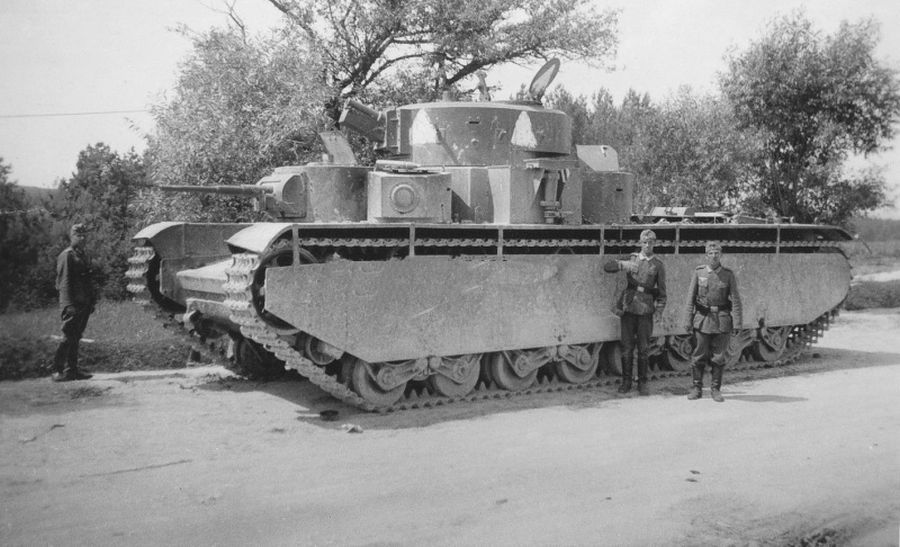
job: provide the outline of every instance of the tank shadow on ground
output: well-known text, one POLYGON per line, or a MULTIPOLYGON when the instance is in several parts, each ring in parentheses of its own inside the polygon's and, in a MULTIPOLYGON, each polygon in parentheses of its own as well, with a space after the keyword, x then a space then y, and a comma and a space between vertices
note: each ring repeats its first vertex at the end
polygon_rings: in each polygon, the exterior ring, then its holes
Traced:
POLYGON ((736 395, 726 392, 722 393, 726 400, 732 400, 757 403, 775 402, 778 403, 793 403, 807 401, 808 399, 804 397, 793 397, 773 395, 736 395))
MULTIPOLYGON (((197 385, 198 389, 227 390, 237 393, 262 392, 281 398, 297 407, 295 419, 326 429, 340 430, 341 426, 348 423, 358 425, 365 430, 387 430, 429 426, 451 421, 476 418, 487 418, 495 414, 561 406, 576 410, 594 408, 610 402, 620 403, 639 398, 636 393, 623 396, 617 394, 615 385, 591 389, 553 392, 527 396, 480 400, 473 402, 457 403, 430 408, 380 413, 365 412, 343 403, 326 394, 310 382, 297 377, 268 381, 249 380, 234 377, 217 379, 197 385), (339 413, 331 420, 322 419, 320 411, 335 410, 339 413)), ((782 367, 764 368, 730 373, 726 368, 726 384, 748 381, 758 381, 784 377, 886 365, 900 365, 900 354, 883 352, 863 352, 822 347, 805 353, 798 362, 782 367)), ((651 382, 651 396, 681 397, 687 394, 690 387, 690 377, 686 375, 661 379, 651 382)), ((772 402, 782 403, 801 402, 804 398, 763 395, 751 396, 732 391, 727 385, 722 392, 727 400, 761 403, 772 402)))

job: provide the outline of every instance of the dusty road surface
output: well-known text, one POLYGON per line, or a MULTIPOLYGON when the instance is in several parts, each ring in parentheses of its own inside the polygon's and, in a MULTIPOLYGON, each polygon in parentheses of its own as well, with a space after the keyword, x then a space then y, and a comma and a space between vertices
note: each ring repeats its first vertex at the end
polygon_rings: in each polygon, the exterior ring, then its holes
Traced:
POLYGON ((218 368, 187 369, 176 373, 104 375, 95 380, 63 385, 44 380, 0 383, 0 545, 356 545, 365 544, 442 545, 784 545, 819 540, 839 545, 898 545, 900 525, 900 310, 846 314, 800 362, 784 368, 726 375, 725 403, 686 400, 687 377, 656 381, 648 398, 618 398, 609 390, 569 392, 384 415, 362 414, 336 403, 301 381, 254 383, 234 379, 218 368), (340 411, 338 422, 322 422, 317 413, 329 407, 340 411), (358 425, 362 433, 347 433, 344 424, 358 425))

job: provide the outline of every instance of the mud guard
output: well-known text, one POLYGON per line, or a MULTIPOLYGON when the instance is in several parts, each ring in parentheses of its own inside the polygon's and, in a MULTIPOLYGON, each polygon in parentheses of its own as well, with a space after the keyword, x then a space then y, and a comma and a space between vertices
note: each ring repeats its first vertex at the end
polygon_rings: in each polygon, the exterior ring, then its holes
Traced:
POLYGON ((255 223, 235 233, 227 239, 227 244, 234 249, 262 254, 277 240, 285 233, 289 233, 295 224, 291 223, 255 223))

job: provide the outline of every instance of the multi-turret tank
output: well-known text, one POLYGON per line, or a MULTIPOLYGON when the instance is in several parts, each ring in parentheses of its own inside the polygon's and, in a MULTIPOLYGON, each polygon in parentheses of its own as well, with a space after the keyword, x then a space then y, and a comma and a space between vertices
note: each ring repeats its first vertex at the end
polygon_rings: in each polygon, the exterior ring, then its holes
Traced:
POLYGON ((688 209, 658 211, 639 222, 633 220, 634 176, 620 169, 615 151, 607 146, 573 144, 570 118, 563 112, 544 108, 540 99, 559 67, 552 61, 539 72, 523 100, 471 102, 448 101, 405 105, 380 112, 348 101, 340 120, 341 129, 367 136, 381 158, 373 167, 360 166, 342 132, 322 133, 327 154, 322 162, 279 168, 253 186, 163 186, 163 190, 245 194, 273 218, 271 222, 210 224, 167 222, 147 226, 133 237, 137 244, 128 275, 133 296, 203 341, 225 336, 234 343, 234 359, 243 370, 256 373, 286 368, 295 370, 335 397, 364 410, 387 410, 515 393, 607 385, 620 371, 619 320, 610 310, 624 279, 603 273, 603 262, 635 251, 640 231, 652 227, 658 238, 656 250, 666 265, 670 305, 655 318, 653 335, 658 368, 674 375, 687 369, 692 341, 680 319, 692 269, 703 262, 706 241, 717 240, 724 246, 724 263, 738 272, 744 304, 744 324, 735 326, 729 358, 767 366, 789 361, 818 336, 849 291, 850 265, 838 245, 851 237, 841 228, 695 213, 688 209))

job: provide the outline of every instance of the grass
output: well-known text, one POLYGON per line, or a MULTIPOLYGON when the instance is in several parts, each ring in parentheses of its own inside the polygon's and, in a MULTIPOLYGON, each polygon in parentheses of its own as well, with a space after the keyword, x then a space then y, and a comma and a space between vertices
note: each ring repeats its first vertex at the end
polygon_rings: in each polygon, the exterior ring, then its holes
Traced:
MULTIPOLYGON (((866 242, 858 241, 851 242, 845 250, 850 258, 853 276, 858 276, 898 270, 900 266, 900 240, 866 242)), ((844 305, 846 310, 859 310, 875 308, 891 308, 900 307, 900 281, 893 280, 884 282, 866 281, 853 284, 844 305)))
POLYGON ((863 282, 853 285, 844 304, 845 309, 850 310, 859 310, 875 308, 893 308, 900 307, 900 280, 894 280, 883 282, 863 282))
MULTIPOLYGON (((89 320, 80 349, 79 365, 94 372, 112 372, 132 370, 179 368, 185 366, 188 350, 181 340, 164 329, 139 306, 129 302, 102 302, 89 320)), ((59 312, 57 308, 0 315, 0 380, 31 378, 48 375, 59 340, 53 338, 61 336, 59 312)))

